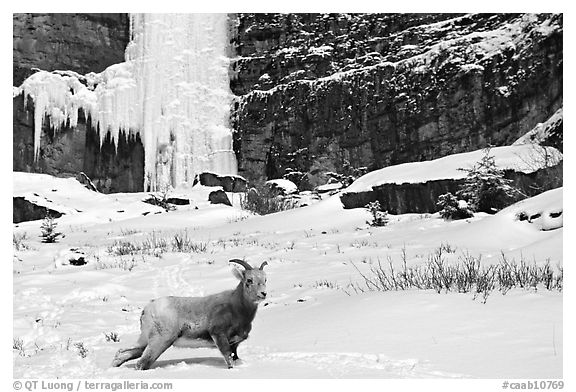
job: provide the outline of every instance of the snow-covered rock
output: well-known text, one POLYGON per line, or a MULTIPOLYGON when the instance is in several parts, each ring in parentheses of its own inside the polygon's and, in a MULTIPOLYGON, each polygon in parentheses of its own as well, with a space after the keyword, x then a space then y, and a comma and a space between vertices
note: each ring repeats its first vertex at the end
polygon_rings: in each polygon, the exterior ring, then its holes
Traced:
POLYGON ((531 198, 523 200, 502 210, 499 214, 508 216, 516 220, 524 222, 544 231, 557 229, 563 227, 563 188, 558 188, 540 194, 531 198))
MULTIPOLYGON (((457 179, 464 179, 468 173, 461 169, 470 169, 485 156, 486 150, 481 149, 475 151, 450 155, 433 160, 427 161, 406 163, 392 166, 370 172, 356 180, 346 191, 351 192, 369 191, 375 186, 384 184, 423 183, 434 180, 457 179)), ((536 144, 518 144, 520 145, 495 147, 490 149, 490 155, 494 157, 496 166, 503 170, 511 170, 527 174, 532 173, 547 166, 552 166, 563 160, 563 154, 553 147, 543 147, 536 144)))
POLYGON ((272 190, 276 190, 280 191, 284 195, 288 195, 293 194, 298 192, 298 187, 292 181, 284 179, 274 179, 266 182, 265 184, 271 188, 272 190))

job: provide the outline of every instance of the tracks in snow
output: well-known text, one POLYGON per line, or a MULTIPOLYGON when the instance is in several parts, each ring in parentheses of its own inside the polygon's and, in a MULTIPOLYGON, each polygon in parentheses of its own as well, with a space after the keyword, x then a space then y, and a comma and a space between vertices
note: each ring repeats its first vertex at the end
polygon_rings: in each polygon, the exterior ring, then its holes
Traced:
POLYGON ((264 353, 261 349, 253 348, 253 353, 248 353, 244 356, 249 359, 249 363, 261 362, 261 366, 280 366, 287 369, 292 364, 305 365, 311 375, 315 373, 328 374, 332 377, 365 377, 388 378, 457 378, 466 377, 464 375, 433 370, 427 363, 414 359, 399 360, 390 358, 382 354, 323 352, 282 352, 264 353))

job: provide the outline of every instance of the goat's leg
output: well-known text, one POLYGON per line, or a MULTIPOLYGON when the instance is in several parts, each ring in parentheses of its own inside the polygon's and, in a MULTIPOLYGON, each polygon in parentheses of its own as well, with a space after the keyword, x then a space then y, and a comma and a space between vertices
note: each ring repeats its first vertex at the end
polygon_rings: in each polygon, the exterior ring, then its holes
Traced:
POLYGON ((230 344, 225 334, 221 333, 213 334, 211 336, 224 358, 229 369, 233 367, 232 362, 232 352, 230 344))
POLYGON ((112 362, 111 366, 116 367, 120 366, 127 361, 133 359, 140 357, 145 350, 145 346, 139 347, 127 348, 118 350, 112 362))
POLYGON ((148 343, 147 335, 142 332, 139 337, 135 347, 131 348, 126 348, 118 350, 112 362, 111 367, 118 367, 129 360, 139 358, 144 351, 148 343))
POLYGON ((141 370, 145 370, 149 369, 152 364, 157 360, 159 356, 171 346, 176 339, 157 336, 150 339, 141 357, 136 364, 135 368, 141 370))
POLYGON ((240 342, 237 342, 230 345, 231 353, 231 357, 233 361, 237 361, 241 359, 238 357, 237 350, 239 343, 240 342))

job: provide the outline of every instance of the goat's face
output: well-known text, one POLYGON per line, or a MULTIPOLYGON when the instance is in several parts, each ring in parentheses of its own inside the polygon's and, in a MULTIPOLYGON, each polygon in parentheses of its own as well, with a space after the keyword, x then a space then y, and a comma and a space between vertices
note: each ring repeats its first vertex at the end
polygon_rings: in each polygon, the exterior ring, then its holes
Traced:
POLYGON ((265 299, 267 295, 266 282, 266 273, 262 270, 258 269, 242 270, 235 270, 236 277, 240 279, 243 287, 244 298, 249 301, 254 303, 258 303, 265 299))

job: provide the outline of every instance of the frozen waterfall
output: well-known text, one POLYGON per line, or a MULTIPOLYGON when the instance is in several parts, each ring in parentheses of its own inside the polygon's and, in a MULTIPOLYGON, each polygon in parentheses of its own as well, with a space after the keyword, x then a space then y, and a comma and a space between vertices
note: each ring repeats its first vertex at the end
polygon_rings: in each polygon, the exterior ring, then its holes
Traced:
POLYGON ((235 155, 232 149, 232 132, 229 122, 232 94, 229 88, 228 19, 226 14, 131 14, 130 19, 131 40, 126 50, 126 62, 110 66, 100 74, 90 73, 83 76, 70 72, 38 72, 26 80, 21 87, 26 97, 33 97, 35 106, 35 155, 37 159, 43 118, 48 115, 51 127, 57 130, 67 123, 75 127, 80 107, 91 117, 93 125, 99 127, 101 144, 108 131, 114 140, 118 139, 121 130, 140 134, 145 150, 145 189, 160 190, 169 186, 180 187, 192 186, 195 175, 203 171, 210 171, 220 174, 236 174, 237 168, 235 155))

